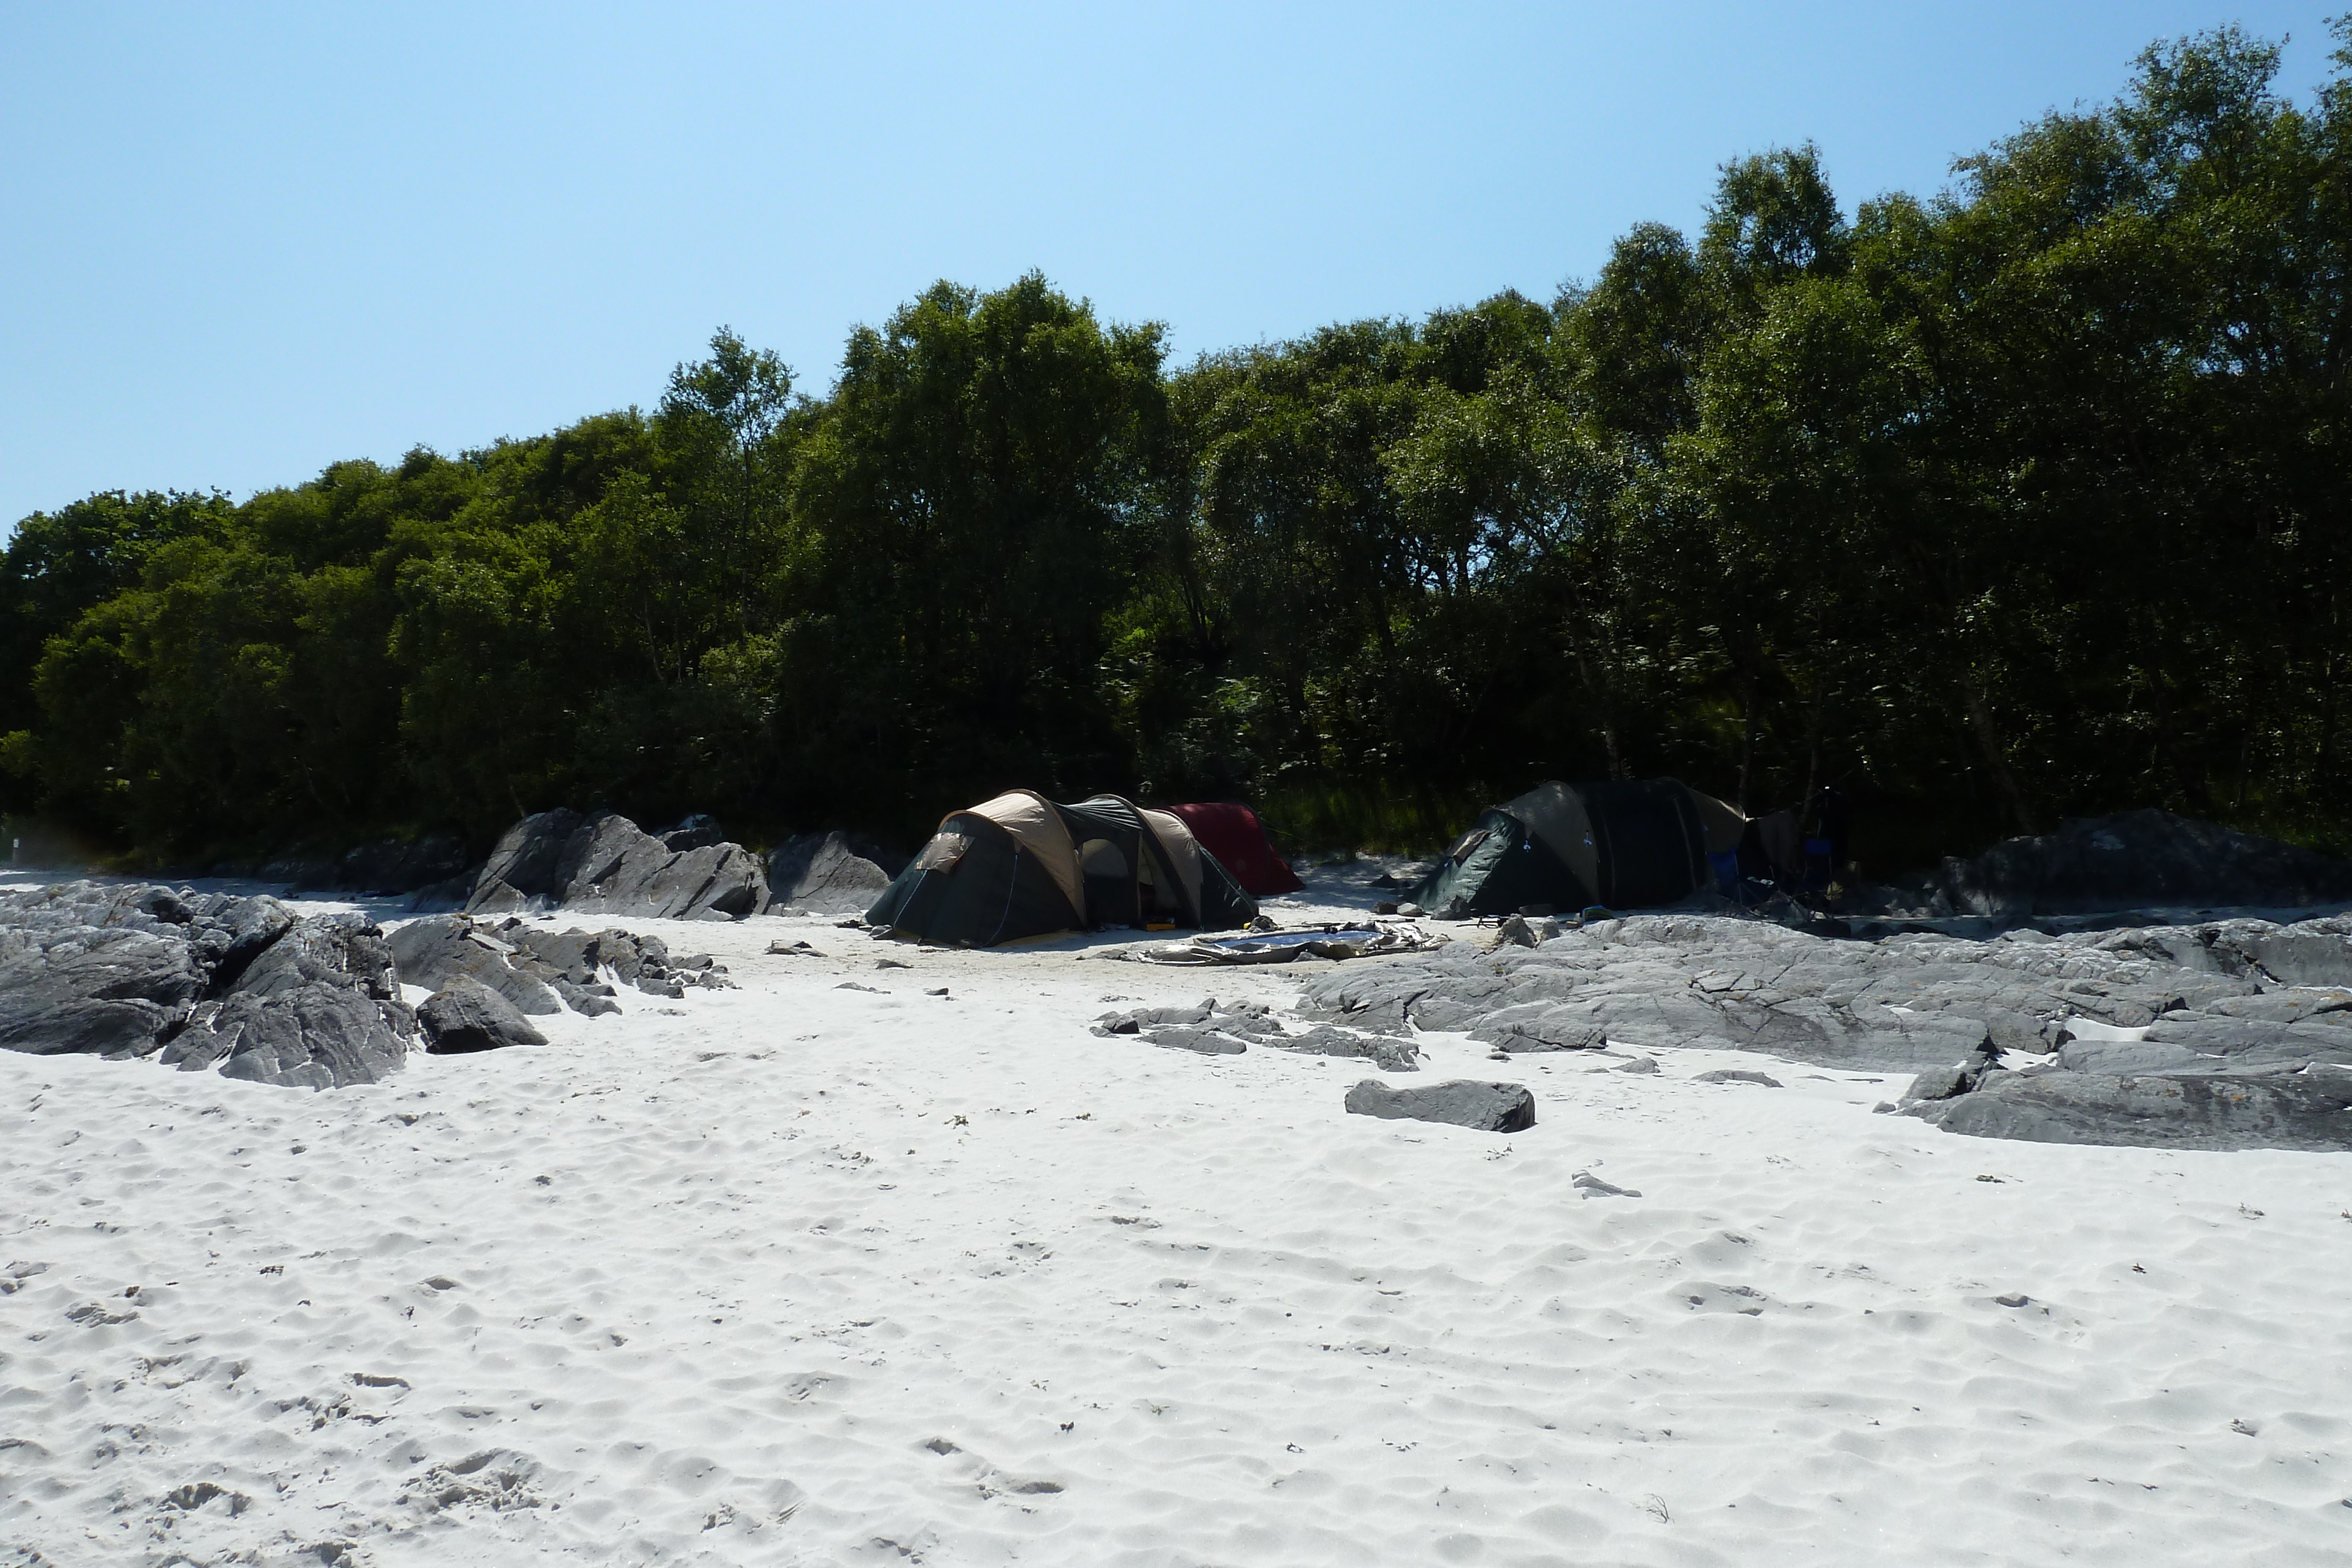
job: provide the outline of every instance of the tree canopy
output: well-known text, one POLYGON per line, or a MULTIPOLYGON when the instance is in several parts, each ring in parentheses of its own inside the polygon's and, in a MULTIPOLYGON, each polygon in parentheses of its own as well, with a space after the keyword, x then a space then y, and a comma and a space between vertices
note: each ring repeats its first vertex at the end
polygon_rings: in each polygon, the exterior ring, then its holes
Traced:
POLYGON ((335 464, 310 482, 253 497, 104 493, 23 520, 0 563, 0 810, 43 817, 118 852, 248 854, 447 827, 481 842, 525 810, 605 803, 648 820, 712 810, 750 837, 822 822, 907 836, 997 788, 1250 799, 1298 837, 1426 839, 1464 807, 1545 778, 1675 774, 1760 812, 1837 780, 1859 808, 1857 849, 1885 864, 2084 812, 2151 803, 2343 844, 2348 373, 2352 357, 2352 33, 2337 24, 2336 74, 2308 104, 2276 92, 2277 48, 2231 28, 2151 47, 2117 102, 2048 116, 1958 164, 1948 191, 1840 205, 1811 146, 1729 162, 1697 235, 1645 224, 1620 239, 1599 276, 1546 303, 1511 293, 1416 320, 1363 320, 1171 367, 1158 326, 1113 324, 1034 274, 990 293, 942 282, 849 340, 831 391, 812 398, 777 360, 722 328, 656 403, 465 454, 335 464))

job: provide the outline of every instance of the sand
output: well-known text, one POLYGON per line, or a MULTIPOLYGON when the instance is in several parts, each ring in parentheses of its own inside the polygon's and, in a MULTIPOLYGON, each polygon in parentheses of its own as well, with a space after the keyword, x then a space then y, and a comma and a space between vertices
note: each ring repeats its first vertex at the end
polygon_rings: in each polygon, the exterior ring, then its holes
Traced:
POLYGON ((0 1553, 5 1564, 1600 1564, 2352 1563, 2352 1155, 2180 1153, 1969 1141, 1872 1111, 1902 1084, 1718 1051, 1666 1051, 1647 1077, 1581 1053, 1493 1061, 1460 1035, 1424 1035, 1425 1074, 1527 1082, 1539 1122, 1511 1137, 1340 1113, 1367 1064, 1264 1051, 1213 1058, 1086 1031, 1119 1001, 1292 998, 1286 971, 1177 971, 1083 956, 1100 938, 989 953, 920 953, 803 918, 727 925, 628 923, 728 962, 742 988, 671 1002, 625 992, 622 1019, 543 1019, 549 1047, 413 1061, 388 1084, 315 1094, 130 1063, 0 1055, 0 1553), (1724 1067, 1766 1070, 1785 1087, 1694 1080, 1724 1067), (765 956, 776 937, 808 939, 824 957, 765 956), (1643 1196, 1585 1197, 1580 1172, 1643 1196))

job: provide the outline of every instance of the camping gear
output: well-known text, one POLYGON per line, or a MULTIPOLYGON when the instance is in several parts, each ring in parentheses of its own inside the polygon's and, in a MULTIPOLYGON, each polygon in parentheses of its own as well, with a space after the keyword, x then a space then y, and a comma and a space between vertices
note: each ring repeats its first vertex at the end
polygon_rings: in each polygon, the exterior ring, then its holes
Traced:
POLYGON ((1244 891, 1255 896, 1270 896, 1298 891, 1304 884, 1269 842, 1260 819, 1249 807, 1236 803, 1196 803, 1174 805, 1167 809, 1182 819, 1203 847, 1211 851, 1244 891))
POLYGON ((1256 905, 1179 817, 1106 794, 1067 806, 1020 789, 945 818, 929 841, 867 911, 866 922, 914 939, 944 945, 986 946, 1066 930, 1115 925, 1232 929, 1256 917, 1256 905))
POLYGON ((1324 925, 1319 927, 1219 938, 1198 935, 1185 943, 1141 949, 1131 954, 1139 961, 1159 965, 1229 966, 1292 962, 1304 956, 1334 960, 1421 950, 1435 944, 1417 927, 1407 925, 1324 925))
POLYGON ((1719 856, 1736 855, 1747 821, 1733 807, 1670 779, 1570 784, 1552 780, 1482 814, 1413 892, 1411 901, 1444 919, 1508 915, 1531 904, 1579 908, 1597 904, 1619 910, 1672 904, 1715 881, 1719 856))

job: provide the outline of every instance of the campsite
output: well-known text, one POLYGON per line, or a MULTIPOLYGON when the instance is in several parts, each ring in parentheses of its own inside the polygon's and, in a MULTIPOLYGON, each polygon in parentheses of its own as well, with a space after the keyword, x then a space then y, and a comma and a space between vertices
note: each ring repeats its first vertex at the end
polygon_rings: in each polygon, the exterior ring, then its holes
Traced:
POLYGON ((1630 8, 525 8, 494 0, 444 15, 146 7, 26 11, 0 58, 16 318, 0 387, 0 1568, 1427 1568, 2352 1564, 2352 16, 2251 0, 2242 21, 2125 7, 1630 8))
MULTIPOLYGON (((713 1563, 884 1560, 1226 1561, 1809 1561, 1822 1537, 1901 1541, 1911 1561, 2013 1560, 2054 1511, 2084 1553, 2233 1557, 2251 1530, 2300 1561, 2338 1552, 2334 1274, 2304 1262, 2337 1248, 2344 1141, 2312 1105, 2172 1118, 2005 1097, 2005 1086, 2095 1080, 2068 1052, 2153 1051, 2171 1082, 2277 1073, 2288 1042, 2314 1082, 2336 1070, 2352 921, 2282 910, 2167 925, 2067 913, 2085 876, 2064 837, 2015 845, 1952 878, 2007 911, 1901 919, 1875 939, 1687 888, 1681 913, 1402 920, 1376 913, 1415 872, 1443 880, 1536 810, 1482 813, 1489 839, 1425 863, 1368 857, 1307 865, 1301 887, 1224 905, 1281 933, 1415 932, 1411 946, 1291 948, 1278 963, 1187 964, 1156 956, 1242 934, 1150 930, 1140 887, 1180 888, 1159 811, 1014 793, 958 812, 895 880, 827 834, 779 850, 760 914, 710 910, 740 847, 573 812, 517 823, 467 896, 268 897, 232 883, 173 894, 198 922, 282 906, 292 931, 375 929, 430 1040, 381 1073, 308 1094, 196 1056, 26 1055, 0 1128, 19 1199, 5 1311, 33 1329, 10 1357, 14 1420, 52 1435, 84 1421, 141 1436, 101 1451, 17 1440, 0 1522, 65 1548, 194 1561, 537 1562, 614 1547, 713 1563), (1124 918, 994 943, 897 930, 914 887, 975 875, 991 895, 1106 901, 1124 918), (454 1040, 425 1016, 450 991, 509 1000, 529 1038, 454 1040), (1495 1083, 1525 1096, 1517 1120, 1457 1116, 1430 1096, 1495 1083), (1076 822, 1060 873, 1016 883, 1013 847, 1076 822), (2151 1040, 2151 1007, 2231 1035, 2206 1056, 2151 1040)), ((1706 867, 1698 807, 1667 788, 1532 794, 1632 850, 1620 865, 1706 867)), ((2170 821, 2110 823, 2159 874, 2174 857, 2292 897, 2344 868, 2170 821)), ((17 873, 0 900, 52 897, 17 873)))

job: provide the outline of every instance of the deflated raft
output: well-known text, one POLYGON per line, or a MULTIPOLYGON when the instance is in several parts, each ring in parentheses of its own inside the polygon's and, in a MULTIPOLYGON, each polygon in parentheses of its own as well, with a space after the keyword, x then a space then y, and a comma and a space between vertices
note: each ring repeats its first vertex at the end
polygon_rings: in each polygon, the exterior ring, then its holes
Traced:
POLYGON ((1296 930, 1250 934, 1228 937, 1195 936, 1184 942, 1140 949, 1131 955, 1139 961, 1172 966, 1228 966, 1289 963, 1306 956, 1322 959, 1343 960, 1375 955, 1420 951, 1438 942, 1413 925, 1328 925, 1296 930))

